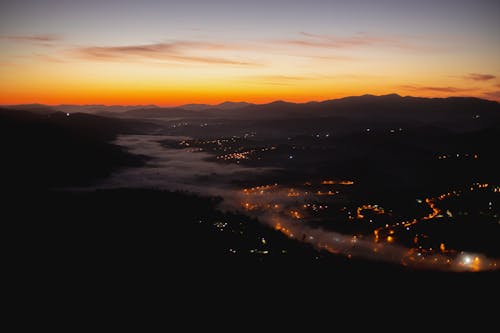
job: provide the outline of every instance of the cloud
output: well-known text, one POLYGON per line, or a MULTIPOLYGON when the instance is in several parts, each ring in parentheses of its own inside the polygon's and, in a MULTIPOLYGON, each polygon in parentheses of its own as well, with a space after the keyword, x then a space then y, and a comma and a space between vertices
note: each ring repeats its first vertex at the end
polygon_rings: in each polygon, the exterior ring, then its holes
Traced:
POLYGON ((22 42, 42 44, 46 44, 51 45, 49 44, 63 40, 60 36, 52 34, 39 34, 37 35, 10 35, 2 36, 1 39, 18 42, 22 42))
POLYGON ((255 66, 259 64, 225 57, 195 54, 201 51, 206 54, 212 51, 216 51, 232 49, 230 46, 222 44, 186 41, 177 41, 179 42, 118 46, 96 46, 79 48, 75 50, 78 55, 88 60, 97 61, 119 61, 135 59, 150 60, 158 60, 170 62, 183 62, 207 64, 235 65, 240 66, 255 66))
POLYGON ((333 61, 359 61, 360 59, 355 57, 343 55, 329 55, 325 56, 319 55, 304 55, 304 57, 312 58, 320 60, 333 61))
MULTIPOLYGON (((349 78, 353 78, 358 77, 353 75, 327 75, 323 74, 311 73, 312 74, 291 76, 289 75, 255 75, 245 76, 241 77, 252 82, 262 83, 276 85, 292 85, 303 81, 322 80, 340 79, 349 78)), ((362 78, 366 78, 364 75, 362 78)))
POLYGON ((262 75, 260 76, 255 76, 256 78, 260 78, 272 80, 276 80, 295 81, 311 79, 311 77, 305 76, 297 76, 277 75, 262 75))
POLYGON ((493 99, 500 100, 500 91, 492 91, 490 92, 485 92, 484 95, 488 97, 493 99))
POLYGON ((66 63, 66 61, 56 57, 44 54, 35 53, 33 56, 37 59, 40 60, 47 62, 56 63, 66 63))
POLYGON ((252 83, 264 84, 268 85, 289 86, 301 81, 310 80, 314 78, 311 76, 299 76, 277 75, 252 75, 248 76, 243 76, 242 79, 247 80, 252 83))
POLYGON ((247 75, 239 77, 247 82, 253 83, 273 85, 286 86, 292 86, 298 83, 306 81, 331 80, 337 80, 362 81, 368 79, 383 79, 383 76, 369 75, 341 74, 329 75, 329 74, 307 73, 309 74, 289 76, 291 75, 247 75))
POLYGON ((279 42, 286 45, 305 47, 323 48, 346 49, 361 47, 378 46, 396 47, 402 49, 417 49, 402 40, 394 38, 378 37, 361 34, 347 37, 343 37, 330 35, 323 35, 301 32, 301 38, 283 40, 279 42))
POLYGON ((467 88, 449 87, 429 86, 424 86, 406 85, 402 85, 398 87, 406 90, 410 90, 418 92, 420 91, 429 92, 438 92, 451 93, 455 93, 468 92, 473 90, 475 89, 467 88))
POLYGON ((496 75, 486 74, 471 73, 463 77, 464 79, 476 81, 488 81, 496 78, 496 75))

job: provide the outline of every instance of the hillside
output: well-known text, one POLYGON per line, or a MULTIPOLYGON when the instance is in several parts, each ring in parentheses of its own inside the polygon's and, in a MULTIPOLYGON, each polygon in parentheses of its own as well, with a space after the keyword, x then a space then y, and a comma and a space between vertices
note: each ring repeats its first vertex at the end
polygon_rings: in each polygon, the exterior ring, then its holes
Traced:
POLYGON ((0 109, 0 149, 2 153, 2 172, 0 176, 4 191, 13 188, 22 191, 26 188, 31 189, 72 185, 81 185, 106 176, 116 168, 142 164, 142 158, 128 153, 121 148, 111 143, 119 134, 130 134, 152 128, 151 124, 129 120, 113 119, 86 114, 73 114, 69 116, 64 113, 58 112, 43 114, 19 110, 0 109))

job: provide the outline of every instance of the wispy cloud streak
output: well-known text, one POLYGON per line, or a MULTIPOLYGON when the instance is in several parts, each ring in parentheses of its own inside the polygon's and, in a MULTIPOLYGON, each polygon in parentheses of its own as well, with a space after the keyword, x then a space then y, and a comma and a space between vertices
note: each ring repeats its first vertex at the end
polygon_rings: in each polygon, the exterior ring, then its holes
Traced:
MULTIPOLYGON (((263 82, 268 84, 287 85, 298 83, 305 81, 320 80, 326 80, 335 79, 341 77, 340 75, 335 76, 333 75, 316 74, 294 75, 287 75, 272 74, 268 75, 254 75, 241 77, 244 79, 248 79, 259 82, 259 83, 263 82)), ((342 77, 346 77, 345 75, 342 77)))
POLYGON ((294 85, 303 81, 310 80, 314 77, 306 76, 300 76, 278 75, 253 75, 249 76, 245 76, 241 79, 247 80, 252 83, 264 84, 269 85, 285 86, 289 86, 294 85))
POLYGON ((66 63, 67 61, 57 57, 45 54, 36 53, 32 55, 37 59, 45 62, 54 63, 66 63))
POLYGON ((494 75, 488 74, 470 73, 462 78, 474 81, 488 81, 496 78, 496 76, 494 75))
POLYGON ((454 93, 469 92, 474 90, 476 89, 468 88, 461 88, 448 86, 444 87, 436 86, 426 86, 406 85, 402 85, 398 87, 405 90, 409 90, 417 92, 435 92, 450 93, 454 93))
POLYGON ((304 47, 339 49, 349 49, 362 47, 381 46, 391 47, 408 50, 416 50, 417 47, 410 44, 399 38, 378 37, 361 34, 346 37, 330 35, 323 35, 301 32, 299 38, 277 41, 280 43, 286 45, 304 47))
POLYGON ((241 66, 254 66, 258 65, 257 63, 224 57, 206 55, 198 55, 198 52, 203 51, 203 53, 207 53, 211 51, 219 51, 231 48, 229 46, 222 44, 200 42, 182 41, 177 42, 119 46, 95 46, 79 48, 75 50, 78 55, 88 60, 99 61, 121 61, 133 59, 141 59, 160 60, 170 62, 184 62, 206 64, 234 65, 241 66))
POLYGON ((489 92, 485 92, 484 95, 485 96, 489 98, 495 99, 496 100, 500 100, 500 91, 491 91, 489 92))
POLYGON ((51 43, 61 41, 62 39, 60 36, 51 34, 40 34, 38 35, 5 35, 0 37, 1 39, 18 42, 39 43, 51 43))

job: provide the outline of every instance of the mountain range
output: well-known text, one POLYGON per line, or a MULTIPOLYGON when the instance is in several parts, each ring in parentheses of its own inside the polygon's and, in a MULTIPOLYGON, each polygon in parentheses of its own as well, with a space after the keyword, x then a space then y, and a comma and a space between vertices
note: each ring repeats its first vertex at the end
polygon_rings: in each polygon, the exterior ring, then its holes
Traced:
POLYGON ((496 121, 500 116, 500 103, 476 98, 464 97, 434 98, 404 97, 394 94, 381 96, 367 95, 330 100, 319 102, 293 103, 282 101, 278 101, 266 104, 225 104, 225 109, 215 106, 207 107, 197 111, 186 109, 182 107, 168 108, 147 108, 131 110, 118 114, 105 114, 109 116, 113 116, 136 118, 160 118, 164 119, 181 117, 185 119, 214 119, 218 118, 255 120, 260 119, 291 119, 318 118, 346 118, 354 120, 379 121, 386 119, 393 121, 401 120, 406 121, 418 121, 428 123, 453 120, 461 122, 480 117, 477 121, 496 121))
POLYGON ((277 101, 265 104, 253 104, 245 102, 225 102, 217 105, 199 104, 189 104, 176 107, 161 107, 154 105, 111 106, 99 105, 65 105, 49 106, 38 104, 8 106, 9 109, 25 110, 33 112, 46 113, 58 111, 73 113, 92 113, 110 117, 131 118, 170 118, 174 117, 197 118, 212 118, 216 117, 249 119, 290 117, 292 118, 338 116, 346 117, 408 119, 414 118, 421 119, 428 116, 434 119, 445 119, 451 116, 455 117, 459 115, 467 117, 474 117, 480 110, 482 114, 492 114, 497 117, 500 113, 500 103, 493 101, 470 97, 427 98, 407 96, 403 97, 396 94, 378 96, 372 95, 355 96, 316 102, 296 103, 281 101, 277 101))
POLYGON ((0 106, 4 108, 21 110, 39 113, 51 113, 55 112, 76 113, 88 113, 113 112, 117 113, 124 112, 137 109, 148 108, 158 108, 158 106, 152 104, 150 105, 103 105, 99 104, 85 105, 77 105, 67 104, 55 105, 33 104, 20 104, 16 105, 8 105, 0 106))

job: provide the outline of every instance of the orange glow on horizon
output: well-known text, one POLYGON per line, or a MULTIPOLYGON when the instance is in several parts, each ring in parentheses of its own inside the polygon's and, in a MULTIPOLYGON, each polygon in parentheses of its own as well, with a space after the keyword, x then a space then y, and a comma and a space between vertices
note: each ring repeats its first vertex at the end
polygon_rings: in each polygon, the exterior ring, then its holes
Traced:
MULTIPOLYGON (((296 103, 303 103, 313 101, 320 101, 363 94, 357 91, 331 92, 320 94, 306 94, 302 92, 274 92, 269 90, 259 91, 257 89, 236 91, 230 88, 213 92, 196 89, 192 91, 159 91, 155 89, 148 91, 141 91, 130 89, 117 90, 113 89, 101 90, 90 89, 82 93, 52 87, 38 88, 29 93, 22 91, 9 91, 8 86, 0 96, 0 104, 8 105, 19 104, 43 104, 47 105, 74 104, 80 105, 89 104, 118 105, 133 105, 154 104, 160 106, 176 106, 193 103, 208 104, 217 104, 227 101, 237 102, 241 101, 258 104, 263 104, 281 100, 296 103)), ((393 93, 388 91, 379 94, 393 93)))
MULTIPOLYGON (((63 94, 49 91, 45 92, 38 89, 36 93, 30 94, 13 91, 0 94, 0 105, 33 104, 56 105, 64 104, 85 105, 155 105, 163 107, 173 107, 188 104, 219 104, 227 101, 238 102, 245 102, 257 104, 265 104, 280 100, 293 103, 304 103, 314 101, 320 101, 367 94, 382 95, 395 93, 404 96, 426 97, 433 98, 445 98, 451 96, 446 94, 411 94, 393 90, 389 90, 375 93, 370 91, 366 92, 357 91, 317 95, 293 94, 281 94, 271 95, 268 93, 260 95, 258 91, 250 92, 209 94, 198 91, 188 92, 157 93, 153 92, 152 93, 129 91, 114 91, 103 95, 89 90, 86 94, 70 93, 63 94)), ((486 98, 483 96, 479 95, 465 95, 461 97, 471 97, 486 98)), ((485 99, 500 101, 500 99, 487 98, 485 99)))
MULTIPOLYGON (((402 96, 438 97, 459 96, 472 96, 485 98, 481 89, 471 90, 466 93, 427 90, 432 84, 417 76, 414 82, 418 82, 418 86, 404 86, 399 84, 409 79, 395 72, 394 76, 380 77, 370 73, 376 70, 376 66, 369 68, 367 74, 355 76, 301 76, 291 68, 282 69, 297 77, 274 78, 276 75, 253 74, 254 70, 260 73, 266 73, 274 70, 272 66, 262 69, 228 69, 208 66, 200 68, 169 69, 157 70, 144 65, 115 63, 111 64, 78 62, 74 63, 48 64, 39 61, 23 66, 7 66, 0 64, 0 73, 3 79, 0 83, 0 105, 37 103, 49 105, 68 104, 138 105, 153 104, 160 106, 176 106, 193 103, 216 104, 228 101, 243 101, 251 103, 262 104, 280 100, 298 103, 326 100, 367 94, 380 95, 396 93, 402 96)), ((445 86, 455 84, 446 81, 439 84, 445 86)), ((311 70, 320 71, 321 67, 311 67, 311 70)))

